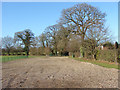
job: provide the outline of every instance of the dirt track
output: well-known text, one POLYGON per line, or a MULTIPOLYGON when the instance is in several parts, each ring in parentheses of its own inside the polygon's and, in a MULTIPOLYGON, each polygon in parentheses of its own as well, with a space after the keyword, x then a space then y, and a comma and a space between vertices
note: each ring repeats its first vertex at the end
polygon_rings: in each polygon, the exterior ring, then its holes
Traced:
POLYGON ((54 57, 42 58, 36 57, 38 58, 24 59, 7 62, 2 64, 2 84, 3 88, 7 87, 18 88, 117 88, 118 86, 118 70, 116 69, 110 69, 102 67, 88 63, 78 61, 65 57, 54 57))

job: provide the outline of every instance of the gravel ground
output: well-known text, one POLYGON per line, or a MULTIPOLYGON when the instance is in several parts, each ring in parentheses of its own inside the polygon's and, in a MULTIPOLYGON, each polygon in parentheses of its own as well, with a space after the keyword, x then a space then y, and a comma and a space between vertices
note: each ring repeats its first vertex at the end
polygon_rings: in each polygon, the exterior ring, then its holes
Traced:
POLYGON ((5 88, 46 88, 118 88, 118 70, 116 69, 112 69, 106 68, 96 65, 91 64, 89 63, 77 61, 66 57, 48 57, 44 58, 36 57, 38 58, 33 58, 17 60, 8 62, 2 64, 2 87, 5 88))

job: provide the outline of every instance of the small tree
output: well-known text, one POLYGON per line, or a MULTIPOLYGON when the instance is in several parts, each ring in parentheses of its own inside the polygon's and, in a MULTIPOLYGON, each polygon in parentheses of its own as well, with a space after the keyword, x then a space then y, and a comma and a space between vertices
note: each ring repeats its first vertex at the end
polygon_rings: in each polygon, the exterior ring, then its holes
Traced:
POLYGON ((87 58, 88 57, 90 53, 90 57, 91 55, 93 59, 96 59, 96 56, 97 50, 95 49, 97 44, 96 40, 92 39, 88 39, 84 41, 84 45, 85 53, 87 54, 87 58))
POLYGON ((14 45, 14 39, 12 37, 8 36, 7 36, 3 38, 2 39, 2 48, 5 48, 7 52, 8 56, 9 55, 11 50, 14 45))
MULTIPOLYGON (((87 53, 88 53, 93 56, 93 59, 96 59, 96 55, 98 50, 95 48, 99 45, 97 44, 103 43, 107 41, 109 41, 108 28, 104 28, 106 29, 99 27, 100 28, 95 28, 91 27, 91 30, 90 28, 86 35, 85 41, 83 42, 83 46, 86 52, 87 53)), ((111 47, 109 48, 112 48, 112 44, 111 47)))

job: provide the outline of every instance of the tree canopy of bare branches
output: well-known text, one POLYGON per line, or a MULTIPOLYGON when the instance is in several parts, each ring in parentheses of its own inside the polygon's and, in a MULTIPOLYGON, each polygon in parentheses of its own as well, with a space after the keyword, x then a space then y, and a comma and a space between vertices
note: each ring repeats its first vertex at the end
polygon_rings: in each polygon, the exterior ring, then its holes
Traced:
POLYGON ((23 45, 24 43, 25 48, 24 48, 28 57, 29 53, 29 49, 31 45, 33 45, 34 38, 34 34, 30 31, 32 30, 27 29, 25 30, 20 32, 16 32, 14 37, 15 39, 15 41, 22 41, 23 45))
POLYGON ((62 15, 60 19, 60 23, 65 25, 74 27, 73 30, 70 31, 72 31, 76 33, 76 34, 81 36, 82 40, 83 41, 85 37, 86 33, 91 27, 94 28, 92 27, 99 28, 104 28, 104 26, 105 18, 106 14, 101 12, 100 10, 95 7, 92 6, 85 3, 81 3, 83 4, 78 4, 73 6, 73 7, 66 9, 65 8, 62 12, 62 15))

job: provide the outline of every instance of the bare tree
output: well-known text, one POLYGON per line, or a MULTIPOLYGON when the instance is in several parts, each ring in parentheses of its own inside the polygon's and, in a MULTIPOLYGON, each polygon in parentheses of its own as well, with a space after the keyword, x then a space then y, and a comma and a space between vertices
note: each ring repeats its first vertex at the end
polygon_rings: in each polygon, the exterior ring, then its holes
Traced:
POLYGON ((2 39, 2 47, 6 49, 8 55, 9 55, 11 50, 14 45, 14 39, 12 37, 8 36, 7 36, 3 38, 2 39))
POLYGON ((62 12, 62 15, 60 19, 60 23, 68 27, 70 26, 71 28, 72 26, 71 31, 72 32, 73 32, 77 35, 81 36, 81 49, 84 46, 83 43, 85 39, 87 31, 88 31, 92 28, 99 28, 103 29, 104 27, 105 18, 106 14, 101 12, 100 10, 95 7, 92 6, 85 3, 81 3, 83 4, 78 4, 70 8, 66 9, 65 8, 62 12))
POLYGON ((20 32, 16 32, 14 37, 15 39, 15 41, 22 41, 23 45, 24 43, 25 48, 24 48, 28 57, 29 53, 29 49, 31 45, 33 45, 34 38, 34 34, 30 31, 32 30, 27 29, 25 30, 20 32))
POLYGON ((103 29, 105 28, 100 29, 102 28, 95 28, 91 27, 87 33, 85 34, 87 34, 85 40, 83 44, 84 50, 85 48, 85 51, 93 56, 93 59, 96 59, 97 50, 96 49, 97 46, 102 44, 106 42, 106 41, 110 41, 110 38, 108 34, 108 28, 103 29))
POLYGON ((70 26, 71 24, 74 28, 74 30, 73 30, 76 34, 81 36, 82 41, 84 41, 84 40, 87 30, 89 30, 91 27, 102 28, 104 27, 105 15, 105 13, 103 13, 98 9, 97 8, 92 6, 85 3, 81 3, 83 4, 78 4, 70 8, 66 9, 65 8, 62 12, 62 17, 60 19, 60 23, 65 24, 70 26))
POLYGON ((48 37, 51 39, 51 43, 50 41, 51 45, 55 51, 55 55, 57 55, 57 51, 58 51, 57 47, 59 39, 58 41, 59 37, 58 39, 58 31, 60 30, 59 26, 60 27, 57 23, 56 25, 54 25, 47 27, 45 31, 46 33, 47 35, 48 33, 48 37))
POLYGON ((70 31, 66 28, 62 26, 60 26, 60 30, 58 32, 58 37, 59 39, 57 47, 59 51, 61 54, 61 55, 65 55, 66 53, 66 56, 68 52, 67 47, 70 37, 70 31))
POLYGON ((44 33, 42 33, 38 38, 38 40, 43 48, 45 48, 45 43, 46 37, 44 33))
POLYGON ((111 41, 112 36, 110 34, 108 26, 107 28, 97 28, 91 27, 87 33, 86 32, 87 36, 86 34, 86 39, 93 39, 99 44, 104 43, 108 41, 111 41))

